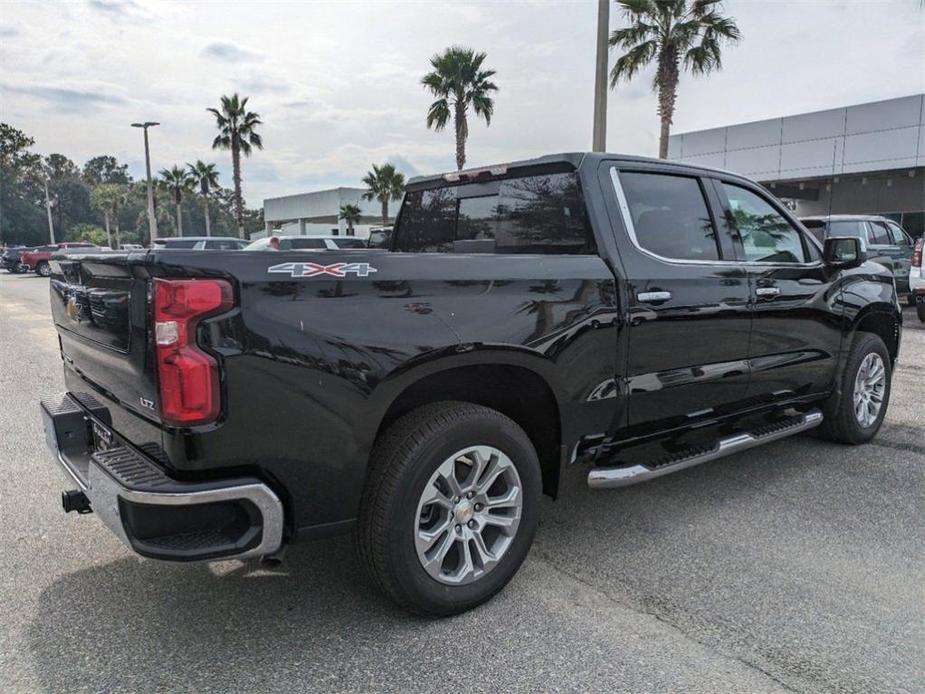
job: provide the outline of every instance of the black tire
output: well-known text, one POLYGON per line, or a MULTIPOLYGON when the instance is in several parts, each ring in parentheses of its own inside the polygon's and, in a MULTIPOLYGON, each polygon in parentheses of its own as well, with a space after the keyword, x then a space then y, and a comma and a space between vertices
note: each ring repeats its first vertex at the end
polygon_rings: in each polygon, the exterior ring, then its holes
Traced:
POLYGON ((916 313, 918 318, 921 322, 925 322, 925 297, 920 297, 920 301, 916 305, 916 313))
POLYGON ((21 262, 18 262, 15 269, 16 274, 25 274, 29 272, 28 266, 21 262))
POLYGON ((489 600, 510 581, 527 555, 535 534, 542 483, 539 462, 531 441, 515 422, 495 410, 465 402, 438 402, 415 409, 392 424, 374 446, 356 532, 357 548, 363 564, 375 585, 400 606, 414 613, 431 616, 447 616, 463 612, 489 600), (415 548, 414 533, 418 517, 418 503, 426 485, 439 466, 456 452, 473 445, 491 446, 503 452, 513 463, 519 476, 523 494, 520 521, 511 543, 495 567, 473 582, 462 585, 449 585, 439 582, 424 570, 415 548))
POLYGON ((51 273, 50 264, 46 261, 42 261, 36 265, 35 271, 38 275, 42 277, 49 277, 51 273))
POLYGON ((880 337, 872 333, 858 332, 853 339, 842 378, 840 397, 832 395, 823 407, 824 421, 817 431, 823 438, 842 443, 856 445, 868 442, 877 434, 888 408, 891 386, 891 375, 892 366, 888 350, 880 337), (885 383, 881 408, 876 418, 870 425, 865 427, 859 422, 854 410, 854 390, 858 371, 864 359, 871 353, 879 355, 885 370, 885 383))
POLYGON ((906 294, 907 305, 911 307, 915 307, 917 302, 916 303, 916 299, 915 294, 911 293, 907 295, 906 294))

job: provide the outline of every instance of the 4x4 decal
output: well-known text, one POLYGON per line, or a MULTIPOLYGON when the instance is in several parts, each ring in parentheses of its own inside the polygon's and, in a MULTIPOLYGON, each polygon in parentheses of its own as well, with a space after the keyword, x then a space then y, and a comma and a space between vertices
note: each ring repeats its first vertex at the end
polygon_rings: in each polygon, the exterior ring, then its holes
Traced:
POLYGON ((322 276, 329 276, 343 279, 348 274, 353 274, 359 277, 366 277, 378 270, 366 262, 358 263, 348 263, 340 262, 328 265, 323 265, 311 262, 289 262, 275 265, 268 268, 267 273, 273 273, 286 274, 292 277, 308 278, 322 276))

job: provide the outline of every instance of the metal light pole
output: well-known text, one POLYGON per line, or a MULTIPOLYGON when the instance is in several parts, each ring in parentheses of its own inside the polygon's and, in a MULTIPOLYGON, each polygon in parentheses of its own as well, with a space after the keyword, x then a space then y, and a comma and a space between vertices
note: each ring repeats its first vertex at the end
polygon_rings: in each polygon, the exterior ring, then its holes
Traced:
POLYGON ((144 141, 147 184, 147 208, 149 228, 149 242, 153 242, 157 235, 157 228, 154 205, 154 199, 149 150, 148 128, 159 125, 159 122, 145 122, 143 123, 131 123, 132 127, 142 128, 144 132, 144 141))
POLYGON ((609 0, 598 0, 598 17, 596 51, 596 61, 593 128, 592 151, 603 152, 606 148, 607 78, 608 56, 609 8, 609 0))
POLYGON ((47 176, 44 180, 44 185, 45 201, 47 216, 49 230, 50 244, 54 245, 56 243, 52 213, 52 203, 50 197, 47 176))

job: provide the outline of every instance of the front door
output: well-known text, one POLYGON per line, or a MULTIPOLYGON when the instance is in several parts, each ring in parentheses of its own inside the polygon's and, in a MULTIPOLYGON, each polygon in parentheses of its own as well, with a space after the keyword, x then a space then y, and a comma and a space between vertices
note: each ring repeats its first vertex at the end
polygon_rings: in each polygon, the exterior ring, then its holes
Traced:
POLYGON ((725 210, 727 223, 732 229, 734 244, 748 271, 753 319, 749 355, 751 378, 748 390, 749 400, 759 404, 825 393, 834 380, 842 336, 837 292, 832 290, 834 275, 822 265, 819 247, 807 236, 774 199, 759 187, 736 181, 716 180, 715 186, 725 210))
POLYGON ((750 324, 748 279, 743 264, 735 258, 730 237, 721 235, 711 210, 716 192, 695 170, 664 169, 655 165, 609 166, 601 179, 607 193, 612 195, 617 245, 626 281, 626 298, 629 341, 624 371, 620 378, 628 398, 628 422, 631 427, 663 429, 686 425, 737 408, 746 395, 748 380, 747 360, 750 324))

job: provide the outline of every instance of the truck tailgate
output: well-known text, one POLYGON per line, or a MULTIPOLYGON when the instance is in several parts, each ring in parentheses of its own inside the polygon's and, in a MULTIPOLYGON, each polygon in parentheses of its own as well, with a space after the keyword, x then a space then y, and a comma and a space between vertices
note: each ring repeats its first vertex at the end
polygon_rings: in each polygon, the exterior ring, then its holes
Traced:
POLYGON ((72 255, 52 260, 51 295, 52 316, 61 341, 62 355, 68 367, 73 369, 89 386, 130 411, 156 421, 156 387, 151 342, 148 335, 148 283, 146 275, 130 265, 127 254, 112 253, 89 255, 72 255))

